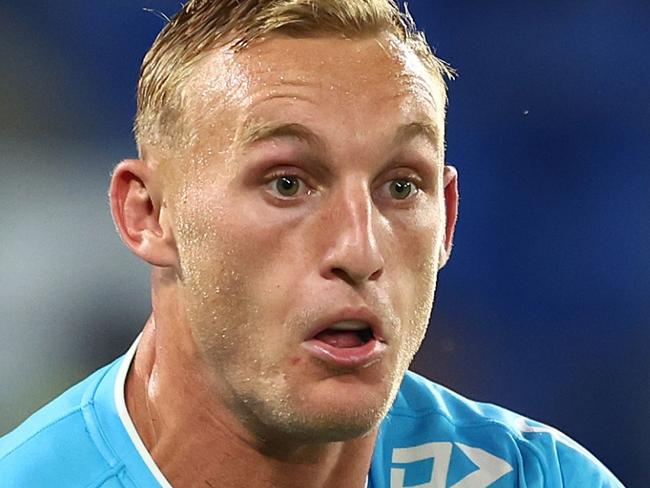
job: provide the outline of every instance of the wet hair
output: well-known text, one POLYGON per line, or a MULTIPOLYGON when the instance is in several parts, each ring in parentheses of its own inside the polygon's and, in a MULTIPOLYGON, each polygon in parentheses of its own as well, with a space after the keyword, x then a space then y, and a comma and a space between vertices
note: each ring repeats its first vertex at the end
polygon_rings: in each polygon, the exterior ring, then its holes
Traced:
POLYGON ((407 9, 401 10, 394 0, 189 0, 169 21, 157 37, 143 60, 137 92, 137 110, 134 127, 135 136, 139 149, 145 144, 168 146, 176 145, 181 134, 187 134, 183 122, 185 102, 183 87, 195 63, 214 49, 227 48, 235 52, 272 33, 279 33, 294 37, 316 37, 331 34, 338 34, 352 38, 367 37, 384 33, 392 34, 416 54, 436 81, 442 84, 442 92, 446 102, 446 78, 453 79, 454 72, 446 63, 435 56, 423 33, 418 31, 407 9))

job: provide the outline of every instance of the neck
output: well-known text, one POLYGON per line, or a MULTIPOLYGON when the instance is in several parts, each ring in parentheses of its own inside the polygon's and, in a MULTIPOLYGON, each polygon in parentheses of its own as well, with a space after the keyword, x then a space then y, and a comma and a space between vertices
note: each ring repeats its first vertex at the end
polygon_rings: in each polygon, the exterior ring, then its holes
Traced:
POLYGON ((125 392, 127 408, 137 431, 158 467, 174 487, 207 486, 236 488, 249 486, 283 488, 303 487, 324 488, 346 487, 363 488, 368 471, 377 432, 345 442, 301 443, 282 442, 279 449, 276 443, 264 442, 250 433, 219 399, 219 395, 210 386, 209 375, 188 332, 174 296, 165 297, 158 301, 154 295, 154 313, 147 323, 127 377, 125 392), (156 303, 165 305, 162 311, 156 303))

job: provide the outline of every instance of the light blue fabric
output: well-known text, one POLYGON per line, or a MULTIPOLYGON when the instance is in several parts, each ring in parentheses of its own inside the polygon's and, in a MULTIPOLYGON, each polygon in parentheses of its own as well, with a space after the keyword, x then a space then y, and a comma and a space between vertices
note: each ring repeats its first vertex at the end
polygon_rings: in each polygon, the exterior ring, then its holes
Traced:
POLYGON ((158 487, 159 485, 139 455, 120 419, 115 405, 114 392, 115 381, 122 357, 96 372, 35 413, 16 429, 0 439, 0 487, 5 488, 123 488, 158 487))
POLYGON ((624 486, 605 467, 583 448, 556 430, 497 406, 471 401, 412 372, 407 372, 398 395, 387 417, 382 423, 373 457, 369 488, 441 488, 570 487, 581 488, 620 487, 624 486))
MULTIPOLYGON (((555 431, 499 407, 470 401, 409 371, 405 377, 396 401, 380 428, 369 477, 369 488, 442 488, 565 487, 588 488, 622 486, 610 472, 579 446, 555 431)), ((145 488, 159 485, 134 446, 117 412, 113 390, 121 358, 92 375, 34 414, 16 429, 0 439, 0 487, 5 488, 145 488)))

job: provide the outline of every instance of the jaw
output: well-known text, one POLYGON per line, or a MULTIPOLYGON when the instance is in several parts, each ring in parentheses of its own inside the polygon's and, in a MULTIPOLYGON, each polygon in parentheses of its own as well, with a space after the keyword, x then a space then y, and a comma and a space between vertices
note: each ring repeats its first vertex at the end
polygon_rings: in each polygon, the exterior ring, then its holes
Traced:
MULTIPOLYGON (((231 407, 239 421, 257 442, 270 446, 280 446, 345 442, 368 435, 376 429, 391 406, 399 386, 403 372, 392 371, 388 363, 380 362, 361 370, 336 366, 307 357, 302 357, 292 371, 278 370, 251 381, 234 393, 235 397, 231 407)), ((232 377, 231 379, 239 387, 243 384, 232 377)))

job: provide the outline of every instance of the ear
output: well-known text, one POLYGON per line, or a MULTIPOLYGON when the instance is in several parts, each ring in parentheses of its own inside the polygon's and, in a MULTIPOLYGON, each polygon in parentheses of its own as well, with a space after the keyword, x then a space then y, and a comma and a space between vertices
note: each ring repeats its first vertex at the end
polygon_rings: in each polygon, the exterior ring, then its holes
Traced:
POLYGON ((440 250, 439 261, 439 268, 442 268, 447 262, 450 256, 453 244, 453 239, 458 212, 459 193, 458 192, 458 176, 456 168, 447 164, 444 168, 443 181, 446 218, 445 233, 445 238, 444 243, 440 250))
POLYGON ((112 215, 118 232, 125 245, 136 255, 154 266, 167 267, 175 266, 178 262, 176 245, 166 209, 162 205, 160 192, 155 183, 152 169, 145 161, 138 159, 131 159, 123 161, 117 165, 112 174, 109 195, 112 215))

